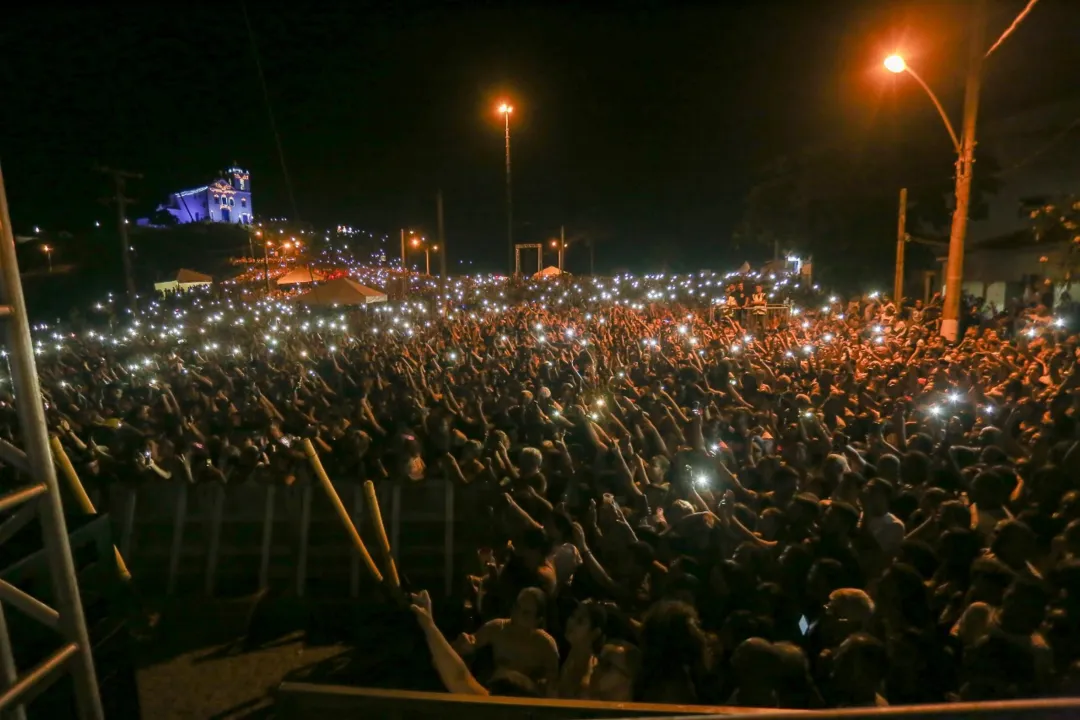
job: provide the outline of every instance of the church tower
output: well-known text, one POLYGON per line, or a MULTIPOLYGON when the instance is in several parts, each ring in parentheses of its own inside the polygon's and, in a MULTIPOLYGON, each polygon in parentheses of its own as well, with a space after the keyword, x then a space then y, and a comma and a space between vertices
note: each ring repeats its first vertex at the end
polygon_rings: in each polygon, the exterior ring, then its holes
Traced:
POLYGON ((253 215, 250 172, 235 165, 227 169, 226 178, 234 190, 232 212, 235 222, 243 224, 251 224, 253 220, 253 215))

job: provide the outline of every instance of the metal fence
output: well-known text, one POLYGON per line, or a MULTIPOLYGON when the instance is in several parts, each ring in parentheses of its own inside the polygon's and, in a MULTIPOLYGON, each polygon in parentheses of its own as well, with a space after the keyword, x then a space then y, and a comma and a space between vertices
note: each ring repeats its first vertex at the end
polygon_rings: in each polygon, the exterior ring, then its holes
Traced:
MULTIPOLYGON (((168 595, 197 591, 213 597, 225 586, 227 592, 289 587, 301 598, 314 586, 322 594, 357 597, 365 580, 360 555, 353 550, 329 500, 316 483, 288 487, 247 483, 239 485, 197 485, 168 481, 133 486, 115 485, 106 492, 91 493, 96 506, 109 509, 120 555, 125 559, 137 584, 145 592, 161 591, 168 595)), ((456 535, 455 486, 451 481, 430 479, 418 484, 383 483, 375 487, 395 560, 412 579, 433 590, 441 584, 448 595, 462 555, 456 535)), ((374 532, 366 520, 364 487, 358 481, 332 483, 360 534, 373 538, 374 532)))

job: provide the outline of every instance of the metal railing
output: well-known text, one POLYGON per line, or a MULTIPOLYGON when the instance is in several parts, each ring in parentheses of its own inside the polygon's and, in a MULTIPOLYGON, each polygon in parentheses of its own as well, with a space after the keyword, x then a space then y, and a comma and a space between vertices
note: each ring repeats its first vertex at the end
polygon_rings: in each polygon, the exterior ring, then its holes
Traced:
POLYGON ((448 717, 467 717, 471 720, 561 720, 573 718, 634 718, 649 717, 666 720, 712 716, 758 720, 791 720, 795 718, 822 720, 848 720, 855 718, 922 720, 944 720, 1006 718, 1013 720, 1074 720, 1080 716, 1080 699, 1049 699, 924 705, 881 708, 858 708, 818 711, 785 711, 737 707, 670 705, 501 697, 487 697, 425 692, 390 690, 284 681, 277 689, 275 712, 283 718, 334 717, 377 717, 381 719, 438 720, 448 717))

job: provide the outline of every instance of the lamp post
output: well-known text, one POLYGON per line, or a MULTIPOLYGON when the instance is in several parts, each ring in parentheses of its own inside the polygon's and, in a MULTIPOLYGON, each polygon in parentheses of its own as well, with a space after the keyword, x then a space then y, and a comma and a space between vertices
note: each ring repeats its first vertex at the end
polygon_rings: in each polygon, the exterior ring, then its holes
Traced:
POLYGON ((507 235, 508 259, 509 274, 514 275, 514 248, 512 226, 513 222, 512 203, 512 184, 509 118, 513 111, 512 106, 504 102, 499 106, 498 111, 504 116, 505 132, 505 157, 506 191, 507 235))
POLYGON ((560 238, 557 240, 552 240, 551 244, 553 248, 557 248, 558 256, 557 254, 558 262, 557 266, 561 274, 564 268, 564 254, 566 246, 564 229, 561 225, 560 230, 560 238))
POLYGON ((919 83, 931 99, 945 124, 958 156, 955 184, 955 206, 951 224, 944 304, 940 334, 951 342, 957 340, 962 287, 964 252, 973 172, 976 124, 981 80, 981 69, 985 53, 983 49, 985 25, 985 0, 975 0, 973 5, 972 27, 964 103, 962 134, 959 138, 938 99, 918 74, 908 66, 901 56, 893 55, 885 59, 885 67, 892 73, 906 72, 919 83))
POLYGON ((269 296, 271 290, 269 275, 269 261, 268 250, 271 245, 271 241, 266 241, 264 245, 264 270, 266 291, 269 296))
POLYGON ((53 249, 50 245, 47 244, 42 246, 42 251, 47 255, 48 271, 51 275, 52 269, 51 256, 53 249))
POLYGON ((423 247, 425 254, 425 274, 430 277, 430 252, 433 251, 438 252, 440 246, 436 245, 430 246, 425 242, 425 238, 413 238, 412 242, 413 248, 418 248, 423 247))
POLYGON ((248 238, 249 242, 249 252, 253 263, 255 262, 254 247, 254 243, 253 236, 261 238, 263 234, 261 230, 257 230, 253 232, 255 233, 250 233, 248 238))

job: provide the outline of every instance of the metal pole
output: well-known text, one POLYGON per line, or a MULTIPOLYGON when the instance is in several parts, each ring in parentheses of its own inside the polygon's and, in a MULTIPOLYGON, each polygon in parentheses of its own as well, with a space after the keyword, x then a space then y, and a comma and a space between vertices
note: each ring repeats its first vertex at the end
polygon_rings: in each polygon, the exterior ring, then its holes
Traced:
POLYGON ((982 64, 985 52, 983 48, 986 19, 986 0, 975 0, 973 5, 968 70, 965 94, 960 157, 957 163, 955 211, 952 220, 946 276, 946 289, 940 334, 950 342, 957 340, 961 301, 965 239, 967 228, 974 158, 976 122, 977 118, 982 64))
POLYGON ((564 226, 560 226, 560 241, 558 259, 558 268, 561 274, 563 271, 565 240, 565 230, 564 226))
POLYGON ((0 276, 4 301, 11 306, 8 329, 8 346, 12 354, 12 380, 15 397, 23 399, 15 404, 33 479, 45 484, 48 491, 39 504, 43 542, 50 569, 55 601, 60 617, 61 634, 69 642, 79 646, 68 667, 72 672, 79 714, 83 719, 103 717, 101 702, 86 624, 79 592, 58 482, 52 460, 41 392, 34 362, 34 353, 19 271, 3 176, 0 171, 0 276))
MULTIPOLYGON (((0 672, 4 685, 4 690, 10 690, 18 683, 18 673, 11 646, 10 637, 3 609, 0 606, 0 672)), ((26 720, 25 706, 19 703, 9 712, 11 720, 26 720)))
POLYGON ((309 547, 309 536, 311 517, 312 485, 308 484, 303 487, 301 497, 300 535, 299 540, 299 554, 297 566, 296 585, 296 593, 299 598, 304 596, 306 588, 309 547))
POLYGON ((430 251, 428 247, 425 247, 425 274, 430 277, 430 251))
POLYGON ((275 485, 267 485, 264 500, 264 510, 260 556, 259 591, 268 588, 269 564, 273 535, 275 500, 275 485))
POLYGON ((510 144, 509 112, 505 112, 505 150, 506 184, 507 233, 508 253, 508 264, 512 272, 515 270, 514 257, 514 247, 512 227, 513 226, 512 199, 511 151, 510 144))
POLYGON ((401 230, 401 263, 402 271, 405 272, 406 270, 406 253, 405 236, 405 232, 403 228, 401 230))
POLYGON ((171 596, 175 593, 183 544, 188 493, 188 485, 180 482, 177 486, 177 494, 173 520, 173 535, 171 541, 167 582, 167 595, 171 596))
POLYGON ((265 281, 266 291, 269 296, 271 289, 269 275, 268 242, 264 242, 263 246, 264 248, 264 261, 265 281))
POLYGON ((441 189, 436 194, 437 224, 438 242, 441 249, 440 264, 440 277, 445 279, 447 274, 446 267, 446 254, 447 252, 444 228, 443 199, 441 189))
POLYGON ((893 298, 898 314, 900 309, 903 296, 906 234, 906 223, 907 189, 903 187, 900 191, 898 218, 896 261, 893 298))
POLYGON ((133 313, 137 312, 137 301, 130 254, 130 244, 127 231, 126 208, 127 199, 124 194, 125 188, 125 178, 118 173, 114 175, 116 186, 119 233, 122 245, 122 259, 125 276, 125 283, 130 307, 133 313))

